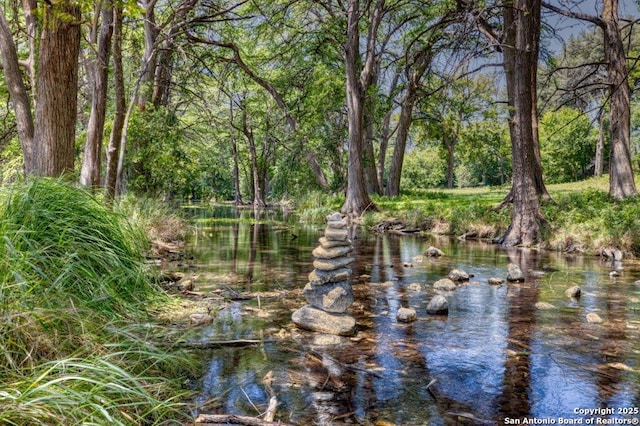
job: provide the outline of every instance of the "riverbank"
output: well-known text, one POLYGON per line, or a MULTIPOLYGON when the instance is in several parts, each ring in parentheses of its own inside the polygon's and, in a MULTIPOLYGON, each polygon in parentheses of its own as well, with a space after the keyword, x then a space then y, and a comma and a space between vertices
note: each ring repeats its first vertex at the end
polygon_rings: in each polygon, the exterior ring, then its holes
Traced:
MULTIPOLYGON (((536 248, 568 253, 591 255, 601 255, 605 250, 614 248, 620 250, 626 258, 640 257, 640 205, 638 197, 622 201, 615 201, 608 196, 608 177, 599 177, 573 183, 546 185, 552 199, 540 202, 545 223, 536 248)), ((509 191, 509 187, 491 187, 450 189, 429 189, 411 192, 392 198, 372 196, 372 200, 378 208, 378 212, 366 212, 360 219, 362 225, 374 230, 389 227, 398 229, 403 228, 424 233, 431 233, 467 239, 483 239, 488 240, 504 234, 511 220, 512 211, 510 205, 496 209, 509 191)), ((341 208, 344 198, 337 196, 327 196, 312 193, 296 202, 295 207, 302 221, 321 223, 326 215, 341 208)), ((636 186, 640 188, 640 178, 636 186)))

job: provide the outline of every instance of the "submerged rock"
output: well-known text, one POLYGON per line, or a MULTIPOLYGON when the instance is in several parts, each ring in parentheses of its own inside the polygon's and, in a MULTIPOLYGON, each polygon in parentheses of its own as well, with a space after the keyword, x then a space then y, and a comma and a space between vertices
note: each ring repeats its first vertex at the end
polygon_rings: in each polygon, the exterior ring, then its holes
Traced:
POLYGON ((488 284, 493 285, 499 285, 503 284, 505 280, 504 279, 495 277, 492 277, 488 279, 488 284))
POLYGON ((536 302, 535 305, 536 309, 541 310, 546 310, 555 309, 556 307, 552 304, 545 302, 536 302))
POLYGON ((597 313, 591 312, 586 315, 586 319, 588 323, 592 323, 596 324, 604 322, 603 321, 603 320, 597 313))
POLYGON ((428 314, 437 315, 444 315, 448 314, 448 307, 449 309, 447 298, 441 295, 435 295, 429 302, 426 309, 428 314))

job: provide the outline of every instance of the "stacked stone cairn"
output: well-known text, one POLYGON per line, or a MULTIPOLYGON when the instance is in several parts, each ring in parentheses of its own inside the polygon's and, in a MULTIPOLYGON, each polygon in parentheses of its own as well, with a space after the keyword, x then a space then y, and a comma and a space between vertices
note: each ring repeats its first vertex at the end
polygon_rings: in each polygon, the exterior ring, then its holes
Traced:
POLYGON ((319 239, 320 245, 314 249, 312 253, 315 259, 313 263, 314 269, 309 275, 309 281, 304 288, 303 293, 308 304, 293 313, 292 320, 300 328, 334 335, 349 336, 355 334, 356 323, 354 318, 347 314, 347 310, 354 300, 350 282, 352 272, 349 266, 354 260, 349 254, 353 249, 352 244, 348 236, 347 222, 343 219, 340 213, 335 212, 327 216, 327 226, 323 237, 319 239))

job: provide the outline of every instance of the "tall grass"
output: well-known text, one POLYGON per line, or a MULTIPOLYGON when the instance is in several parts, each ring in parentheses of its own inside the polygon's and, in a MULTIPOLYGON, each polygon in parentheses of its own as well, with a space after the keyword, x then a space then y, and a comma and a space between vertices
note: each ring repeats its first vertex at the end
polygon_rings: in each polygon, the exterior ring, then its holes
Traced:
POLYGON ((109 211, 87 192, 56 180, 38 179, 7 188, 0 198, 0 376, 0 424, 159 424, 185 415, 184 408, 176 398, 184 394, 179 388, 177 370, 189 367, 183 354, 168 354, 151 343, 149 329, 138 325, 150 321, 146 307, 162 299, 162 293, 147 274, 142 253, 148 243, 143 231, 129 224, 123 215, 109 211))

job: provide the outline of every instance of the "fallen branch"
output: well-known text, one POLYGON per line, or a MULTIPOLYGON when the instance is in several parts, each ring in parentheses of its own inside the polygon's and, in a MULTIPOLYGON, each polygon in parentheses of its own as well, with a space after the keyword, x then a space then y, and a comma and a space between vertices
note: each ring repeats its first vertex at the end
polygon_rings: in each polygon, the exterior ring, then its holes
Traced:
POLYGON ((195 425, 220 424, 234 424, 250 426, 294 426, 290 424, 279 422, 272 422, 253 417, 233 415, 234 414, 200 414, 195 421, 195 425))
POLYGON ((223 347, 244 347, 249 346, 258 345, 265 342, 263 340, 245 339, 240 339, 236 340, 216 341, 206 341, 184 342, 178 342, 173 345, 181 348, 194 349, 207 349, 223 347))

